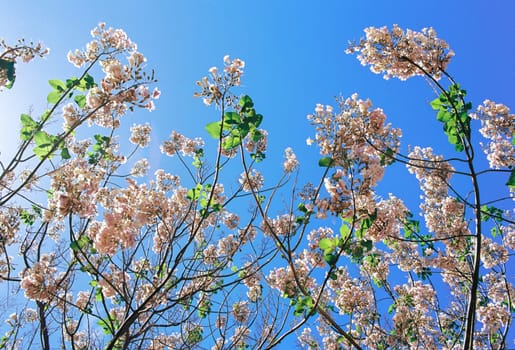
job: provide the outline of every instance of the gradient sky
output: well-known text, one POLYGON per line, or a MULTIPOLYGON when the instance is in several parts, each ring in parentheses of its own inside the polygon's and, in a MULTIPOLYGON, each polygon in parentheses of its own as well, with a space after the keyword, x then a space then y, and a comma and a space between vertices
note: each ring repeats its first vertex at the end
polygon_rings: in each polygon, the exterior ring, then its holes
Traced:
MULTIPOLYGON (((370 98, 375 106, 383 108, 391 124, 403 129, 402 147, 405 151, 409 145, 436 145, 437 152, 443 153, 452 150, 428 103, 436 96, 423 78, 419 77, 403 82, 393 79, 387 81, 360 65, 355 57, 344 53, 349 41, 360 39, 365 27, 397 24, 415 30, 432 26, 457 54, 447 69, 467 91, 469 99, 476 106, 487 98, 514 107, 515 57, 515 1, 375 1, 223 0, 153 1, 149 2, 92 0, 85 3, 53 0, 39 1, 18 0, 3 2, 0 35, 10 42, 22 37, 36 41, 40 40, 52 50, 48 58, 17 66, 17 78, 14 88, 0 94, 0 120, 4 133, 0 139, 0 160, 4 160, 18 143, 19 114, 30 112, 38 116, 45 110, 49 79, 66 79, 80 72, 65 60, 68 50, 84 47, 90 39, 90 31, 101 20, 114 27, 124 29, 148 59, 148 66, 154 68, 162 94, 155 112, 138 111, 127 119, 127 125, 149 121, 154 127, 153 138, 156 142, 149 152, 154 169, 163 166, 155 151, 161 141, 165 140, 173 128, 190 137, 200 136, 209 138, 202 126, 217 118, 215 109, 207 109, 199 99, 194 99, 195 81, 206 75, 209 67, 222 65, 222 57, 227 54, 246 60, 243 86, 237 93, 248 94, 253 98, 257 111, 265 116, 263 127, 269 131, 269 152, 266 165, 270 167, 280 167, 285 147, 291 146, 305 165, 311 166, 318 158, 316 148, 306 148, 305 139, 314 133, 305 116, 312 112, 316 103, 334 104, 334 97, 358 92, 361 98, 370 98)), ((413 176, 402 179, 408 172, 400 166, 388 170, 381 193, 392 192, 402 197, 416 190, 417 183, 413 176)), ((305 170, 300 174, 309 177, 310 173, 305 170)))
MULTIPOLYGON (((148 59, 148 66, 154 68, 162 94, 154 112, 139 111, 128 118, 128 125, 149 121, 155 128, 153 138, 157 141, 165 140, 173 128, 190 137, 200 136, 208 138, 203 126, 217 117, 214 109, 206 109, 200 100, 194 99, 195 81, 206 75, 209 67, 222 65, 222 57, 227 54, 245 60, 246 65, 243 87, 238 91, 252 96, 257 111, 265 116, 263 127, 269 131, 269 152, 266 162, 272 167, 280 166, 284 149, 291 145, 304 165, 308 167, 300 176, 310 176, 309 166, 316 170, 316 149, 305 147, 305 139, 314 134, 305 117, 312 112, 316 103, 334 104, 334 96, 348 96, 356 91, 363 98, 369 97, 376 106, 383 108, 391 124, 403 129, 403 150, 409 145, 436 145, 437 153, 451 151, 428 103, 435 95, 421 77, 402 82, 395 79, 387 81, 360 65, 354 56, 344 54, 348 41, 361 38, 365 27, 397 24, 415 30, 431 26, 448 42, 456 55, 447 69, 468 92, 469 99, 476 106, 487 98, 515 108, 515 1, 481 0, 447 1, 254 0, 115 1, 95 0, 84 2, 48 0, 42 1, 1 1, 0 36, 13 43, 17 38, 40 40, 51 49, 51 54, 45 59, 17 65, 17 78, 13 89, 0 93, 0 123, 3 132, 0 138, 0 160, 4 160, 17 144, 19 114, 31 111, 38 116, 46 107, 49 79, 65 79, 79 73, 65 58, 70 49, 83 48, 90 39, 89 31, 101 21, 112 27, 124 29, 148 59)), ((392 192, 402 197, 412 194, 417 181, 402 167, 388 172, 381 190, 384 194, 392 192)), ((411 210, 418 214, 415 201, 411 210)))
POLYGON ((18 76, 14 89, 0 94, 0 124, 12 131, 0 137, 1 160, 17 143, 17 126, 20 114, 33 110, 36 115, 45 110, 49 79, 65 79, 79 72, 65 60, 69 49, 82 48, 90 40, 89 31, 100 21, 125 30, 148 59, 148 66, 154 68, 163 95, 152 115, 141 111, 132 116, 129 123, 149 120, 157 129, 157 138, 164 140, 173 128, 190 136, 207 136, 199 126, 211 121, 216 115, 191 96, 196 88, 195 81, 205 75, 209 67, 222 64, 222 57, 226 54, 245 60, 247 65, 241 93, 249 94, 254 100, 258 111, 265 116, 264 127, 269 130, 270 148, 279 150, 275 159, 271 153, 268 157, 278 162, 285 146, 292 146, 297 153, 303 153, 306 138, 313 132, 304 116, 311 113, 316 103, 332 104, 336 95, 348 96, 354 92, 371 99, 375 106, 383 108, 391 122, 404 130, 403 145, 416 144, 426 145, 436 142, 446 142, 427 102, 435 97, 422 77, 403 82, 392 80, 386 81, 359 64, 355 57, 344 53, 348 41, 361 38, 365 27, 398 24, 402 27, 417 30, 432 25, 441 38, 445 39, 457 54, 448 69, 467 91, 472 102, 476 105, 486 98, 514 106, 513 83, 515 79, 515 1, 375 1, 223 0, 155 1, 89 1, 85 3, 53 0, 39 1, 18 0, 3 2, 0 26, 0 36, 11 42, 20 37, 42 42, 53 50, 46 59, 17 65, 18 76))

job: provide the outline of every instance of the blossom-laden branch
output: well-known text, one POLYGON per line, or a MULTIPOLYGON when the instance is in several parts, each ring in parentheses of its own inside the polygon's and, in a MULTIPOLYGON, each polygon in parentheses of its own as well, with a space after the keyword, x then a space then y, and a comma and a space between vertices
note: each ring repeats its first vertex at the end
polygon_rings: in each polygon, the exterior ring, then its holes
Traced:
POLYGON ((0 47, 2 51, 0 54, 0 90, 3 88, 11 89, 15 81, 16 75, 15 65, 18 60, 20 60, 25 63, 32 61, 36 56, 43 57, 51 52, 48 48, 44 48, 40 42, 36 43, 36 44, 32 42, 26 43, 24 39, 20 39, 14 46, 7 44, 5 40, 1 38, 0 43, 0 47))
MULTIPOLYGON (((417 32, 398 28, 366 28, 366 37, 348 49, 375 72, 403 80, 420 74, 441 91, 431 104, 460 157, 444 157, 431 147, 414 146, 402 154, 401 129, 392 126, 384 111, 356 94, 336 99, 336 106, 317 104, 308 119, 315 131, 306 143, 319 147, 319 165, 310 169, 311 182, 300 183, 306 166, 290 147, 286 147, 276 182, 268 172, 269 134, 263 127, 265 118, 257 112, 259 104, 246 95, 236 95, 244 75, 245 61, 225 55, 222 68, 214 67, 197 83, 204 105, 215 107, 217 118, 206 122, 205 130, 212 140, 190 137, 175 129, 159 148, 175 172, 159 169, 149 173, 152 166, 146 158, 139 158, 140 150, 151 145, 152 123, 126 125, 127 113, 139 109, 153 110, 160 94, 146 60, 124 31, 101 24, 91 32, 93 39, 84 49, 70 52, 67 59, 83 72, 76 78, 50 81, 49 108, 40 118, 22 114, 21 144, 11 161, 1 165, 0 183, 0 277, 26 305, 7 321, 1 347, 27 347, 34 344, 47 350, 58 342, 62 348, 149 349, 211 348, 215 350, 280 347, 295 335, 300 346, 307 349, 463 348, 468 349, 506 348, 514 308, 510 261, 515 245, 514 213, 497 206, 504 202, 490 197, 477 178, 513 172, 513 116, 506 106, 486 100, 474 115, 463 91, 446 70, 453 53, 431 28, 417 32), (379 186, 388 169, 404 164, 419 182, 421 220, 417 220, 404 200, 391 193, 383 196, 379 186), (483 147, 490 169, 478 171, 477 146, 483 147), (488 142, 476 144, 471 133, 477 119, 481 121, 480 133, 488 142), (469 189, 460 179, 472 179, 469 189), (441 77, 451 79, 447 90, 441 77), (63 129, 54 127, 59 117, 63 129), (132 149, 121 153, 127 143, 132 149)), ((32 51, 10 53, 23 57, 45 51, 36 45, 32 51)), ((511 176, 506 184, 514 190, 511 176)))
POLYGON ((404 30, 395 24, 390 30, 385 26, 380 28, 370 27, 365 29, 365 37, 357 43, 351 43, 346 53, 358 53, 358 58, 363 66, 370 65, 371 71, 377 74, 384 74, 385 80, 393 76, 403 81, 414 76, 423 76, 428 74, 436 79, 440 79, 447 66, 454 54, 445 41, 437 37, 436 31, 432 28, 424 28, 420 33, 409 29, 404 30))

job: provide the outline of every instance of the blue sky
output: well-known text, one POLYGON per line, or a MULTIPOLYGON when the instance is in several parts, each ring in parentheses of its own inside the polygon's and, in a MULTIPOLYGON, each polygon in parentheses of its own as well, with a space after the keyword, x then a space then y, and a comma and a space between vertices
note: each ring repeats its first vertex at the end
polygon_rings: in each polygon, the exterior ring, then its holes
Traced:
MULTIPOLYGON (((90 39, 89 31, 101 20, 109 26, 124 29, 148 59, 148 66, 154 68, 162 95, 154 112, 139 111, 128 118, 128 125, 149 121, 156 130, 153 135, 156 141, 165 140, 174 128, 190 137, 199 136, 209 138, 202 126, 216 119, 215 109, 206 109, 200 100, 194 99, 195 81, 206 75, 209 67, 222 65, 222 57, 227 54, 247 61, 241 92, 252 96, 257 111, 265 116, 263 125, 269 132, 269 152, 266 163, 273 167, 280 167, 284 148, 292 146, 307 170, 302 170, 301 176, 309 177, 317 158, 316 149, 305 147, 305 139, 314 134, 305 116, 312 112, 316 103, 334 104, 334 96, 358 93, 363 98, 369 97, 376 106, 383 108, 390 122, 404 131, 403 145, 437 145, 437 152, 451 150, 428 103, 435 95, 422 78, 415 78, 403 83, 394 79, 387 81, 360 65, 354 56, 345 55, 347 42, 362 36, 364 27, 396 24, 416 31, 431 25, 456 53, 448 70, 468 92, 469 98, 476 106, 487 98, 515 108, 514 84, 515 74, 515 1, 508 1, 344 1, 258 0, 112 1, 95 0, 83 2, 49 0, 45 1, 3 1, 1 8, 0 36, 13 43, 17 38, 40 40, 52 50, 45 60, 37 60, 28 65, 17 64, 17 80, 13 89, 0 94, 0 124, 5 132, 0 139, 1 161, 16 145, 19 114, 32 110, 36 115, 45 109, 49 79, 65 79, 79 72, 65 59, 68 50, 83 47, 90 39)), ((389 172, 381 191, 410 196, 417 183, 402 166, 389 172)))
MULTIPOLYGON (((284 147, 291 145, 299 154, 305 149, 305 139, 313 133, 305 117, 317 103, 329 104, 340 94, 347 96, 355 92, 372 99, 374 105, 383 108, 394 125, 404 129, 403 144, 429 144, 437 140, 446 142, 427 102, 433 98, 432 92, 421 77, 406 82, 386 81, 359 64, 355 57, 343 54, 349 40, 359 39, 365 27, 397 24, 416 30, 432 25, 441 37, 448 41, 457 54, 448 69, 469 92, 469 97, 476 104, 487 98, 514 106, 513 83, 515 79, 515 46, 512 39, 515 35, 515 3, 511 1, 435 1, 429 2, 407 1, 307 1, 281 0, 240 1, 228 0, 157 1, 145 3, 134 1, 90 1, 86 4, 51 0, 43 2, 25 1, 11 1, 3 3, 0 36, 12 41, 20 37, 42 41, 51 48, 51 55, 28 65, 18 64, 18 78, 14 89, 0 94, 0 123, 16 129, 19 113, 44 110, 49 79, 65 78, 78 73, 66 60, 68 50, 82 47, 90 40, 89 31, 101 20, 110 26, 123 28, 148 58, 148 65, 155 69, 163 95, 153 113, 138 112, 129 122, 149 121, 155 126, 160 140, 165 139, 173 128, 190 136, 206 136, 200 127, 214 118, 214 113, 192 97, 195 81, 207 73, 209 67, 222 64, 222 57, 226 54, 244 59, 247 64, 241 92, 248 94, 255 100, 257 110, 265 116, 264 127, 270 131, 270 148, 280 150, 268 157, 278 163, 284 147)), ((10 149, 16 143, 16 131, 0 141, 0 150, 10 149)))
MULTIPOLYGON (((101 20, 116 28, 123 28, 148 58, 148 66, 155 69, 162 95, 154 112, 139 111, 128 118, 128 125, 149 121, 154 127, 155 147, 175 129, 190 137, 207 135, 202 126, 216 118, 216 112, 194 99, 195 81, 206 75, 209 67, 222 64, 222 57, 227 54, 247 61, 241 92, 250 95, 254 100, 257 111, 265 116, 263 127, 269 131, 269 148, 277 151, 268 153, 267 166, 276 167, 281 164, 283 150, 291 145, 302 162, 308 166, 318 158, 316 149, 305 147, 305 139, 314 134, 305 117, 312 112, 316 103, 334 104, 334 96, 358 93, 363 98, 370 98, 375 106, 382 107, 392 124, 403 129, 402 146, 438 144, 443 153, 450 149, 428 103, 435 95, 420 76, 403 83, 395 79, 387 81, 360 65, 356 57, 344 54, 348 41, 359 39, 365 27, 397 24, 415 30, 432 26, 457 54, 447 69, 468 92, 470 99, 476 106, 486 98, 514 106, 513 84, 515 77, 515 1, 373 1, 223 0, 153 1, 144 4, 136 1, 88 1, 87 5, 55 0, 43 1, 10 1, 3 4, 0 36, 11 42, 20 37, 43 41, 52 51, 46 59, 18 65, 18 77, 14 89, 0 94, 0 124, 10 130, 0 140, 1 160, 10 153, 17 142, 19 114, 33 111, 36 115, 45 110, 49 79, 65 79, 79 72, 65 59, 68 50, 83 47, 90 39, 89 31, 101 20)), ((402 166, 388 171, 382 189, 384 196, 389 192, 410 195, 418 183, 402 166)), ((154 160, 154 168, 163 166, 154 160)), ((304 171, 301 175, 311 176, 304 171)))

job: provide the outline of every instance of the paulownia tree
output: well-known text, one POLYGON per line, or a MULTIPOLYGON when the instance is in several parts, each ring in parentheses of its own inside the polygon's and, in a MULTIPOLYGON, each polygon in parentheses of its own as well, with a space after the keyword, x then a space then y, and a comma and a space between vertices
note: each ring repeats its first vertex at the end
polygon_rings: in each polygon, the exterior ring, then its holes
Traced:
MULTIPOLYGON (((8 297, 4 307, 10 315, 5 324, 1 348, 142 349, 178 349, 201 348, 224 349, 271 348, 295 341, 303 348, 408 349, 503 349, 510 345, 509 333, 514 307, 513 269, 508 263, 515 246, 513 201, 515 153, 514 144, 515 117, 506 106, 487 100, 476 109, 446 69, 453 53, 431 28, 416 32, 399 28, 366 28, 366 36, 347 49, 374 72, 403 80, 423 75, 438 96, 430 103, 456 153, 445 157, 429 147, 414 146, 403 152, 400 129, 387 123, 384 111, 356 94, 336 99, 336 107, 318 105, 308 119, 315 129, 307 144, 319 147, 321 157, 311 183, 299 183, 300 164, 291 147, 284 151, 285 160, 274 183, 264 177, 268 132, 261 128, 263 117, 249 95, 237 95, 245 62, 225 56, 222 68, 212 67, 195 94, 216 112, 204 129, 212 140, 188 137, 174 130, 160 148, 174 166, 148 175, 149 161, 138 154, 150 144, 150 124, 132 125, 128 142, 119 139, 130 113, 142 109, 152 110, 160 93, 145 58, 122 30, 100 25, 92 31, 93 40, 84 49, 68 53, 68 60, 81 70, 77 77, 49 81, 48 108, 41 116, 21 114, 20 144, 12 159, 0 165, 0 276, 8 297), (410 208, 393 194, 384 199, 375 192, 387 167, 403 166, 418 179, 422 193, 420 208, 410 208), (507 189, 504 198, 492 198, 483 184, 507 189), (422 223, 417 220, 414 210, 421 210, 422 223)), ((0 85, 10 89, 15 81, 15 63, 48 53, 38 44, 20 42, 12 47, 2 42, 0 85)))

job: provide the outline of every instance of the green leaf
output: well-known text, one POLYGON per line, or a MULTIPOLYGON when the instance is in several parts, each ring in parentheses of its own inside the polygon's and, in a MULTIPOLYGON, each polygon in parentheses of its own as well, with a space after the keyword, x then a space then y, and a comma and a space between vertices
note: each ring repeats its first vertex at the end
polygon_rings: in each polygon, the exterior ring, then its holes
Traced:
POLYGON ((200 318, 205 318, 210 314, 211 310, 211 302, 207 301, 203 302, 199 305, 197 312, 200 318))
POLYGON ((334 254, 326 254, 325 256, 324 254, 324 259, 327 263, 328 265, 332 267, 335 266, 336 263, 338 259, 336 255, 334 254))
POLYGON ((367 252, 372 250, 373 246, 373 242, 370 240, 362 240, 364 241, 360 241, 361 246, 364 247, 367 252))
POLYGON ((61 151, 61 155, 62 159, 66 160, 71 158, 71 156, 69 152, 68 148, 62 148, 61 151))
POLYGON ((246 121, 237 125, 236 129, 233 129, 233 133, 237 132, 239 136, 240 135, 243 139, 250 131, 250 130, 254 128, 248 121, 246 121))
MULTIPOLYGON (((47 156, 51 159, 54 155, 50 153, 55 150, 55 144, 57 141, 57 137, 41 132, 44 134, 39 134, 39 131, 35 135, 35 142, 37 146, 33 149, 34 153, 41 159, 47 156), (42 136, 38 141, 37 138, 38 134, 40 135, 46 134, 46 136, 42 136)), ((59 150, 63 148, 64 142, 59 146, 59 150)))
POLYGON ((238 113, 234 112, 226 112, 224 115, 224 123, 231 125, 233 124, 237 124, 241 123, 241 119, 238 113))
POLYGON ((431 107, 435 110, 439 110, 442 105, 442 100, 441 102, 440 97, 437 98, 430 102, 431 107))
POLYGON ((64 92, 66 89, 66 85, 63 81, 59 80, 50 80, 48 81, 51 87, 56 91, 60 93, 64 92))
POLYGON ((404 224, 404 230, 406 238, 408 238, 414 233, 419 233, 420 229, 420 223, 418 220, 408 219, 404 224))
MULTIPOLYGON (((246 122, 256 128, 259 127, 263 119, 263 116, 260 114, 256 114, 250 115, 249 113, 245 119, 246 122)), ((253 108, 252 111, 254 111, 253 108)))
POLYGON ((241 144, 242 139, 239 133, 232 133, 232 134, 226 137, 223 141, 222 145, 224 149, 228 151, 231 150, 241 144))
POLYGON ((201 327, 197 327, 190 331, 186 334, 186 343, 190 345, 199 343, 202 339, 203 334, 203 330, 201 327))
POLYGON ((345 223, 341 223, 343 224, 340 227, 340 233, 342 240, 346 240, 349 237, 350 233, 350 229, 345 223))
POLYGON ((35 215, 41 218, 42 216, 42 212, 41 208, 34 204, 31 205, 33 211, 35 215))
POLYGON ((102 134, 96 134, 95 133, 94 138, 99 144, 104 143, 109 140, 109 137, 101 135, 102 134))
POLYGON ((104 319, 101 319, 97 321, 97 325, 101 327, 102 328, 105 335, 109 335, 113 333, 110 326, 109 325, 104 319))
POLYGON ((321 167, 331 167, 333 163, 333 162, 332 158, 328 157, 323 157, 325 158, 321 158, 318 162, 318 165, 321 167))
POLYGON ((53 155, 51 153, 52 149, 52 145, 42 145, 44 146, 40 146, 33 148, 34 155, 35 154, 41 160, 45 158, 46 156, 49 160, 53 158, 53 155))
POLYGON ((44 122, 48 120, 51 114, 51 110, 47 109, 41 116, 41 122, 44 122))
POLYGON ((5 86, 7 89, 11 89, 14 83, 15 79, 15 62, 6 60, 0 58, 0 70, 2 70, 6 72, 6 74, 8 82, 5 86))
POLYGON ((54 90, 48 94, 47 98, 47 102, 53 104, 57 103, 59 100, 61 96, 61 93, 58 91, 54 90))
POLYGON ((35 132, 34 136, 34 140, 37 146, 41 146, 52 145, 53 143, 53 141, 51 137, 47 132, 43 131, 40 130, 40 131, 35 132))
POLYGON ((35 121, 34 121, 30 115, 25 114, 21 114, 20 119, 21 122, 23 127, 37 127, 39 124, 35 121))
POLYGON ((258 129, 253 129, 251 132, 251 138, 253 142, 259 142, 263 137, 263 133, 258 129))
POLYGON ((390 165, 394 163, 395 161, 394 155, 394 151, 390 148, 388 147, 384 153, 380 155, 380 165, 383 166, 390 165))
POLYGON ((332 239, 326 238, 322 238, 319 242, 319 248, 324 251, 330 251, 334 250, 335 247, 332 239))
POLYGON ((488 221, 491 217, 494 221, 499 224, 502 224, 504 211, 496 207, 492 206, 483 205, 481 208, 482 215, 481 217, 481 221, 488 221))
POLYGON ((455 150, 459 152, 460 152, 464 151, 464 147, 462 143, 458 141, 455 142, 457 143, 453 143, 455 146, 455 150))
POLYGON ((359 265, 364 257, 364 249, 360 241, 360 244, 354 244, 351 249, 350 251, 351 255, 351 261, 355 263, 359 263, 359 265))
POLYGON ((73 77, 71 78, 66 80, 66 88, 68 89, 77 86, 79 83, 79 79, 75 77, 73 77))
POLYGON ((437 114, 437 120, 441 122, 446 122, 450 120, 451 116, 451 115, 448 111, 444 109, 440 109, 438 113, 437 114))
POLYGON ((74 100, 80 108, 84 108, 86 105, 86 96, 84 95, 76 95, 74 98, 74 100))
POLYGON ((303 314, 305 309, 305 307, 301 299, 300 301, 302 302, 297 303, 295 306, 294 312, 294 316, 299 316, 303 314))
POLYGON ((423 267, 421 271, 419 271, 416 273, 418 277, 422 279, 422 280, 426 280, 427 279, 432 275, 432 271, 427 267, 423 267))
POLYGON ((198 200, 200 196, 200 191, 195 188, 191 188, 193 189, 188 190, 187 194, 187 198, 190 200, 198 200))
POLYGON ((367 230, 372 226, 372 224, 376 217, 373 215, 369 217, 362 220, 359 230, 357 230, 356 235, 359 239, 362 239, 367 230))
POLYGON ((254 104, 253 103, 252 99, 247 95, 245 95, 241 97, 239 101, 239 105, 243 108, 242 109, 248 108, 252 108, 254 104))
POLYGON ((468 123, 469 125, 470 120, 470 117, 466 110, 461 110, 459 114, 459 118, 464 125, 466 128, 468 123))
POLYGON ((79 243, 78 245, 77 241, 72 241, 69 246, 70 246, 71 250, 75 252, 79 251, 80 247, 79 249, 79 243))
POLYGON ((510 172, 510 176, 507 183, 505 184, 510 187, 515 187, 515 169, 512 169, 511 174, 510 172))
POLYGON ((35 215, 27 211, 28 210, 23 210, 20 214, 20 218, 23 223, 30 226, 31 225, 33 225, 35 221, 35 215))
POLYGON ((90 89, 93 87, 94 87, 97 85, 94 81, 94 79, 91 75, 87 74, 80 80, 78 87, 77 85, 77 88, 78 90, 83 91, 90 89))
POLYGON ((215 121, 217 122, 212 122, 206 125, 205 129, 209 134, 209 135, 215 139, 219 139, 220 138, 221 128, 221 122, 219 121, 215 121))
POLYGON ((20 131, 20 137, 22 141, 26 141, 30 139, 35 131, 39 126, 39 123, 38 123, 32 119, 29 115, 25 114, 21 114, 20 120, 21 120, 22 127, 20 131))

